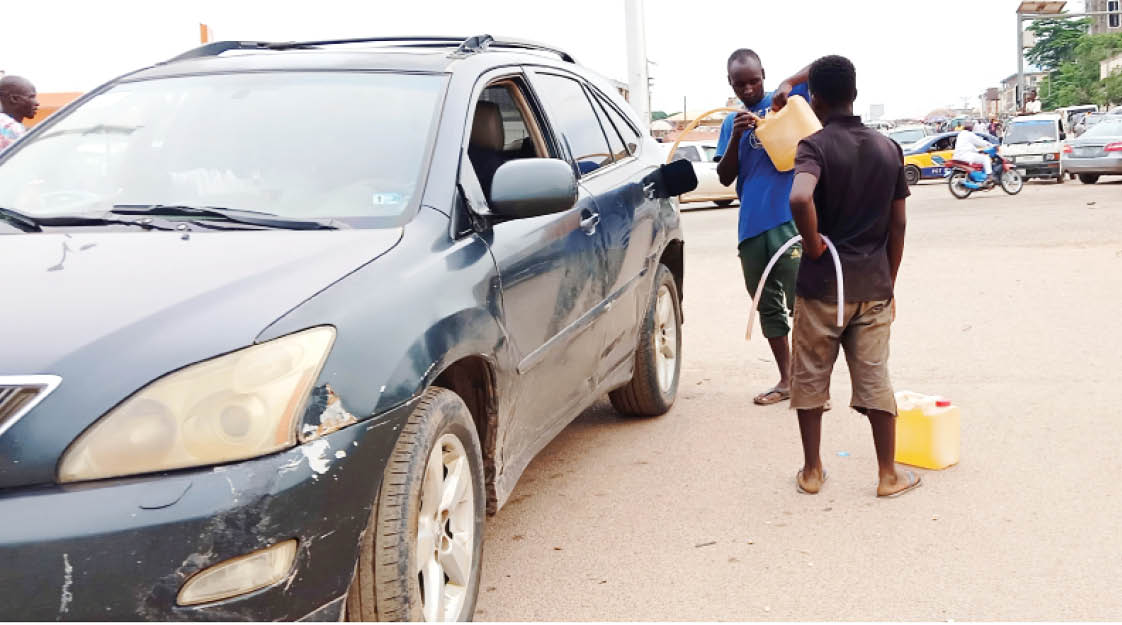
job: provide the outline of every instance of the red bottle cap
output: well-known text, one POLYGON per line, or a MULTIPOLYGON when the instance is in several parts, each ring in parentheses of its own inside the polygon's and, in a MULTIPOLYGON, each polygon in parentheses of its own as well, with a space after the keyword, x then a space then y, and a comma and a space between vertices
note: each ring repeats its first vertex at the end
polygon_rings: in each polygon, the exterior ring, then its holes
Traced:
POLYGON ((950 400, 944 399, 940 399, 936 401, 936 406, 939 407, 949 407, 952 405, 950 400))

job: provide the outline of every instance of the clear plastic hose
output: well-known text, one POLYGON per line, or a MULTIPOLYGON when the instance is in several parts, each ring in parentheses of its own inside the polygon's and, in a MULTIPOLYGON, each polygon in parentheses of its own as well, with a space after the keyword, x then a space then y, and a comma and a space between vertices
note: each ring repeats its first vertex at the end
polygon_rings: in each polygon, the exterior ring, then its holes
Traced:
MULTIPOLYGON (((751 339, 753 323, 766 280, 777 261, 790 247, 802 240, 801 235, 796 235, 787 241, 771 258, 765 268, 756 289, 750 312, 746 334, 746 341, 751 339)), ((844 327, 844 287, 842 270, 839 255, 834 245, 825 235, 821 235, 834 261, 837 287, 837 327, 840 329, 844 327)))

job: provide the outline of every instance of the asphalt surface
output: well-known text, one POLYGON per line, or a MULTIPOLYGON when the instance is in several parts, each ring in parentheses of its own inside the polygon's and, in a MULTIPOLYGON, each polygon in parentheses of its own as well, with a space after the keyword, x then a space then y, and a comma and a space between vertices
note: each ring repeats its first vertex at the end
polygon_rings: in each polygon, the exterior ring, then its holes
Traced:
POLYGON ((477 620, 1122 620, 1122 493, 1117 484, 1122 444, 1122 335, 1116 327, 1122 290, 1122 178, 1105 178, 1098 184, 1031 182, 1014 198, 998 190, 956 201, 939 181, 912 187, 905 257, 899 278, 891 363, 895 388, 946 395, 963 410, 961 463, 944 471, 922 471, 924 486, 896 500, 875 499, 875 457, 867 420, 846 408, 851 393, 844 359, 839 359, 832 385, 834 410, 825 416, 822 457, 831 477, 817 497, 797 494, 793 480, 802 459, 796 420, 785 404, 760 408, 750 400, 778 377, 764 339, 743 340, 749 304, 735 254, 737 209, 687 209, 684 356, 678 400, 670 414, 647 420, 620 419, 605 399, 585 412, 533 461, 507 504, 488 524, 477 620))

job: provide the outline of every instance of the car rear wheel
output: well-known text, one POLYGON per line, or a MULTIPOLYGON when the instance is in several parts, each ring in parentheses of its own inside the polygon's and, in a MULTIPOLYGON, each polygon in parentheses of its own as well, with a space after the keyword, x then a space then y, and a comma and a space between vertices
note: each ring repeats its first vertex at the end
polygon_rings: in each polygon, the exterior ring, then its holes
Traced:
POLYGON ((348 621, 470 621, 474 611, 480 578, 485 506, 485 495, 480 443, 468 409, 457 393, 441 388, 431 388, 423 396, 405 424, 383 475, 382 484, 360 547, 359 560, 347 598, 345 615, 348 621))
POLYGON ((921 178, 921 172, 919 168, 913 165, 906 166, 904 171, 906 182, 909 186, 918 184, 921 178))
POLYGON ((728 207, 733 204, 734 200, 715 200, 714 203, 719 207, 728 207))
POLYGON ((664 265, 660 264, 656 273, 652 297, 640 327, 632 380, 625 386, 611 392, 609 397, 616 410, 624 414, 634 416, 658 416, 670 410, 676 398, 681 366, 681 310, 677 286, 671 271, 664 265))
POLYGON ((1100 175, 1096 174, 1079 174, 1078 177, 1081 182, 1085 184, 1094 184, 1099 180, 1100 175))

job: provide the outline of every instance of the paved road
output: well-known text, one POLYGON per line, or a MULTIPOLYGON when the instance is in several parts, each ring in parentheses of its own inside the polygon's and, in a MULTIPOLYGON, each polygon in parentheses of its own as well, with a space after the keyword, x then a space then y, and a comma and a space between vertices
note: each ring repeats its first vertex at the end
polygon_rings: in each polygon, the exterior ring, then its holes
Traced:
POLYGON ((670 414, 651 420, 621 420, 604 400, 580 416, 530 465, 508 505, 489 521, 477 620, 807 620, 1122 619, 1122 492, 1117 485, 1122 445, 1122 332, 1117 331, 1122 289, 1122 178, 1108 178, 1096 185, 1031 183, 1015 198, 998 191, 956 201, 939 182, 913 187, 891 367, 897 388, 947 395, 963 409, 962 463, 945 471, 924 473, 924 487, 897 500, 875 500, 875 458, 867 421, 845 408, 850 395, 844 359, 839 361, 833 382, 835 410, 824 421, 823 458, 831 476, 820 496, 797 495, 792 481, 801 459, 796 419, 785 406, 753 407, 750 398, 775 380, 764 340, 743 341, 748 304, 734 251, 736 209, 690 210, 685 213, 686 253, 684 364, 678 402, 670 414))

